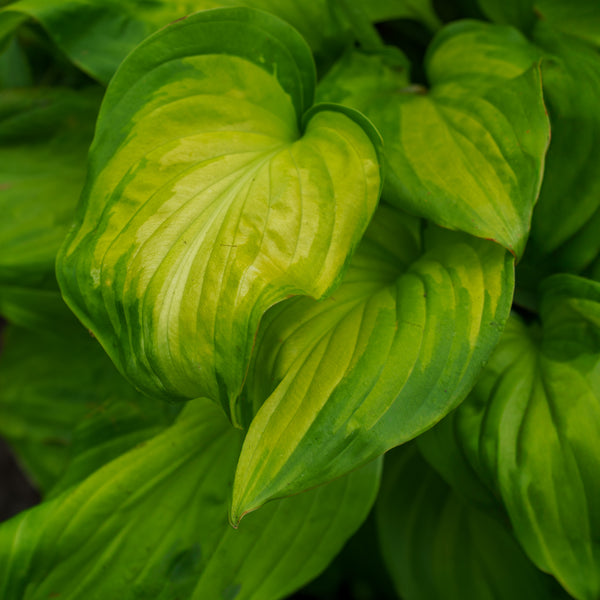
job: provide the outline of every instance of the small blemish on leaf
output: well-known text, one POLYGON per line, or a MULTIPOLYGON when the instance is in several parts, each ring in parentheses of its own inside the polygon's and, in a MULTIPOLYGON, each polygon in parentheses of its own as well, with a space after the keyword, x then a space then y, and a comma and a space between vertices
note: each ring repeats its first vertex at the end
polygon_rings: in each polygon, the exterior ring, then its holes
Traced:
POLYGON ((238 596, 241 589, 241 584, 233 584, 229 586, 223 591, 222 600, 234 600, 238 596))
POLYGON ((194 574, 195 570, 201 559, 202 553, 200 544, 194 544, 191 547, 180 552, 175 556, 170 565, 169 572, 169 578, 173 581, 178 581, 186 578, 194 574))

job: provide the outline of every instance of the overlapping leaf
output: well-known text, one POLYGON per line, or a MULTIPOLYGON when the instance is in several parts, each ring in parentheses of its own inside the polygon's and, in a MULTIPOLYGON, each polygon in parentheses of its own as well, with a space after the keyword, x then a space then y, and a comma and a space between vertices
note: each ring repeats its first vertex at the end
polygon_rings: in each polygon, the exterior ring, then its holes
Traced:
POLYGON ((58 271, 60 285, 71 308, 95 334, 118 366, 138 387, 152 394, 183 398, 208 397, 220 401, 236 421, 236 400, 243 382, 258 322, 266 308, 289 295, 303 293, 321 297, 336 281, 349 255, 365 230, 378 199, 380 181, 375 132, 360 114, 337 107, 315 107, 307 117, 303 134, 298 131, 300 119, 312 101, 314 69, 309 50, 295 30, 265 13, 241 9, 202 12, 159 32, 130 55, 108 89, 91 155, 89 180, 77 222, 59 256, 58 271))
POLYGON ((452 488, 454 493, 466 503, 491 515, 500 518, 506 518, 501 503, 490 488, 480 479, 470 463, 460 442, 460 437, 456 430, 456 412, 460 410, 460 406, 434 427, 417 438, 415 443, 421 454, 442 478, 452 488))
POLYGON ((509 254, 496 244, 432 227, 422 239, 418 220, 405 217, 393 209, 381 207, 340 288, 329 299, 318 302, 307 298, 292 299, 267 312, 256 342, 255 369, 250 372, 247 389, 248 403, 256 407, 268 396, 251 423, 239 461, 233 495, 232 520, 236 523, 245 512, 258 508, 267 500, 295 493, 333 479, 431 427, 464 397, 496 342, 508 313, 513 286, 513 264, 509 254))
POLYGON ((142 0, 21 0, 0 11, 0 47, 27 19, 33 19, 41 25, 61 51, 65 53, 74 64, 100 82, 107 84, 125 57, 149 35, 173 21, 198 11, 224 7, 245 6, 262 10, 274 14, 288 22, 300 31, 318 57, 327 63, 331 61, 329 54, 339 52, 339 46, 346 38, 341 22, 328 5, 327 0, 313 0, 306 5, 289 0, 156 0, 149 2, 142 0))
POLYGON ((39 600, 51 597, 97 600, 108 598, 174 600, 181 597, 273 600, 285 596, 321 571, 367 515, 376 494, 381 464, 377 463, 323 488, 273 505, 234 531, 226 521, 228 496, 241 437, 229 424, 218 407, 205 399, 189 403, 176 424, 150 441, 111 462, 70 491, 4 524, 0 529, 0 593, 4 600, 39 600))
POLYGON ((320 84, 320 99, 344 102, 364 112, 380 130, 385 141, 386 173, 386 198, 404 210, 426 217, 443 226, 495 240, 518 256, 522 253, 528 235, 532 211, 541 185, 545 153, 549 137, 549 126, 543 103, 539 65, 540 52, 513 28, 461 21, 443 29, 433 41, 425 61, 430 90, 408 85, 406 73, 393 64, 386 64, 387 57, 350 55, 320 84))
POLYGON ((589 600, 599 597, 600 589, 599 499, 600 439, 600 390, 598 376, 600 361, 600 284, 572 276, 563 275, 550 278, 544 285, 541 307, 541 324, 526 325, 516 317, 512 318, 499 345, 472 394, 457 411, 455 416, 462 445, 471 463, 485 482, 499 493, 505 505, 518 538, 530 557, 540 568, 553 574, 575 598, 589 600))
POLYGON ((463 501, 417 453, 415 448, 410 446, 397 449, 386 456, 383 482, 377 505, 377 521, 382 552, 399 595, 406 600, 455 600, 538 599, 565 598, 556 582, 536 569, 523 552, 507 525, 463 501))
MULTIPOLYGON (((88 466, 84 473, 89 475, 90 453, 95 452, 101 457, 92 462, 95 467, 101 466, 107 454, 106 447, 117 445, 122 450, 152 435, 158 428, 168 425, 169 409, 164 403, 145 398, 138 393, 121 377, 100 347, 86 332, 66 328, 58 335, 8 328, 4 335, 2 356, 0 362, 0 434, 8 440, 36 484, 45 492, 54 487, 72 457, 79 455, 78 462, 85 461, 88 466), (89 434, 82 440, 83 433, 91 428, 96 429, 95 444, 91 443, 89 434), (130 427, 123 417, 125 413, 131 417, 130 427), (116 400, 119 407, 117 416, 112 404, 116 400), (72 447, 75 439, 77 447, 72 447), (104 449, 95 448, 102 445, 104 449)), ((74 466, 68 480, 73 482, 82 477, 80 467, 74 466)))
POLYGON ((411 19, 425 24, 430 31, 435 31, 441 27, 441 22, 435 11, 431 0, 374 0, 364 4, 364 9, 374 22, 396 19, 411 19))
POLYGON ((536 0, 475 0, 477 4, 485 17, 496 23, 511 25, 517 27, 522 30, 527 31, 533 26, 536 16, 534 4, 536 4, 536 0))
POLYGON ((600 45, 600 6, 597 2, 588 0, 572 0, 568 3, 561 0, 476 0, 484 16, 496 23, 511 24, 528 34, 541 22, 555 30, 577 37, 589 43, 600 45))
POLYGON ((541 20, 546 22, 555 29, 580 38, 590 43, 600 46, 600 4, 587 0, 575 0, 565 3, 560 0, 535 0, 535 10, 541 20))
POLYGON ((53 321, 64 323, 72 318, 60 298, 54 274, 55 257, 72 219, 85 176, 85 162, 101 97, 98 89, 75 91, 64 88, 6 89, 0 93, 0 213, 4 216, 0 221, 0 313, 18 323, 30 326, 51 325, 53 321))
MULTIPOLYGON (((597 167, 600 160, 600 117, 597 110, 597 99, 600 93, 600 53, 595 49, 571 37, 553 32, 546 24, 541 22, 534 31, 534 40, 544 51, 547 57, 543 63, 544 88, 552 125, 552 141, 548 152, 546 173, 532 224, 532 238, 536 246, 544 254, 551 252, 578 234, 600 208, 600 173, 597 167)), ((577 260, 578 268, 585 267, 585 255, 577 260)))

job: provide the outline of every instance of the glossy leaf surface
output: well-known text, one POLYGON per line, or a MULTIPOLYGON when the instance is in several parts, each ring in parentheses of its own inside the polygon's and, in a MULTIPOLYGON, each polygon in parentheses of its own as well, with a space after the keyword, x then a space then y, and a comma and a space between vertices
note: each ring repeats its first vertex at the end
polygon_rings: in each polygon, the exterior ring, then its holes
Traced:
POLYGON ((530 557, 540 568, 553 574, 575 598, 590 600, 600 594, 600 546, 598 542, 599 489, 600 391, 598 375, 600 352, 600 284, 576 277, 564 275, 550 278, 544 284, 541 310, 541 324, 526 325, 515 316, 510 320, 500 343, 473 392, 456 413, 461 442, 471 463, 484 481, 497 490, 505 505, 518 538, 530 557))
POLYGON ((255 368, 248 377, 247 400, 256 407, 260 407, 249 428, 239 462, 233 494, 232 522, 271 499, 309 489, 339 476, 428 429, 462 400, 495 344, 508 313, 513 286, 513 264, 509 254, 493 243, 431 227, 422 238, 419 221, 384 206, 379 210, 341 286, 327 300, 294 299, 277 306, 266 315, 257 338, 255 368))
POLYGON ((364 112, 380 130, 385 141, 386 173, 385 197, 403 210, 428 218, 440 225, 496 241, 518 256, 522 254, 528 234, 532 211, 541 185, 545 153, 549 138, 549 126, 544 106, 538 62, 541 54, 514 29, 467 21, 445 27, 432 42, 424 64, 431 89, 408 85, 406 72, 376 56, 349 55, 320 85, 319 99, 347 103, 364 112))
POLYGON ((406 600, 447 600, 546 599, 566 597, 553 580, 542 573, 530 562, 506 525, 463 501, 419 455, 414 447, 397 448, 386 456, 383 483, 376 510, 381 549, 399 596, 406 600))
POLYGON ((206 396, 221 402, 237 421, 235 402, 242 386, 259 320, 268 307, 291 294, 323 295, 336 281, 348 257, 365 229, 378 200, 380 182, 375 130, 358 113, 335 107, 317 107, 306 117, 305 132, 299 133, 300 119, 312 101, 314 70, 309 50, 295 31, 281 21, 261 12, 236 9, 201 13, 162 30, 139 47, 123 65, 106 94, 91 155, 89 180, 77 223, 59 257, 58 276, 68 304, 99 339, 120 369, 139 387, 150 394, 184 398, 206 396))
POLYGON ((381 466, 377 463, 323 488, 274 505, 235 531, 229 525, 226 518, 229 489, 241 438, 214 404, 206 400, 190 402, 175 425, 153 439, 106 465, 70 491, 4 524, 0 529, 0 592, 4 600, 39 600, 58 595, 63 599, 148 598, 171 600, 182 597, 269 600, 285 596, 321 571, 366 516, 375 498, 381 466))

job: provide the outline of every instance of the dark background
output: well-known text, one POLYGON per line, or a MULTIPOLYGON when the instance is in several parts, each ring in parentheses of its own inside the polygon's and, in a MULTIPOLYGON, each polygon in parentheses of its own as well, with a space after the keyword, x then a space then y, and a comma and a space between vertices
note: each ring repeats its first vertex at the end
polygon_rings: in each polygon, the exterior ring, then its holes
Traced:
POLYGON ((6 443, 0 437, 0 521, 4 521, 21 511, 36 504, 39 500, 39 495, 25 477, 17 464, 15 459, 6 443))

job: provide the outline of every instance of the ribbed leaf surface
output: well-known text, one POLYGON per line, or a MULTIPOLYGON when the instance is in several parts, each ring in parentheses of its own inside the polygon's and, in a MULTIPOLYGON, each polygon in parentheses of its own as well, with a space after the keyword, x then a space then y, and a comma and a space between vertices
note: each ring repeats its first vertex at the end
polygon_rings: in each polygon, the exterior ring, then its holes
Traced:
POLYGON ((554 276, 545 283, 541 311, 542 324, 527 326, 517 317, 512 318, 499 345, 473 392, 456 413, 461 442, 471 463, 481 476, 502 498, 518 538, 531 558, 540 568, 553 574, 575 598, 586 600, 597 598, 600 592, 600 546, 598 542, 600 527, 600 487, 598 475, 600 468, 600 391, 598 375, 600 356, 600 285, 574 276, 554 276))
POLYGON ((239 530, 233 530, 227 522, 228 498, 241 436, 227 421, 218 407, 206 400, 190 402, 175 425, 153 439, 114 460, 69 491, 0 526, 0 593, 3 600, 46 600, 55 596, 65 600, 118 598, 122 600, 154 599, 159 600, 230 598, 241 600, 277 600, 301 586, 323 569, 367 515, 373 503, 379 482, 380 461, 328 486, 276 504, 245 522, 239 530))
POLYGON ((239 461, 233 495, 232 522, 237 522, 245 512, 258 508, 268 500, 308 489, 339 476, 428 429, 462 400, 498 339, 508 313, 513 283, 513 261, 499 245, 472 237, 433 228, 421 239, 418 223, 383 206, 374 221, 341 286, 329 299, 318 302, 303 297, 282 304, 267 314, 257 340, 256 373, 251 373, 247 392, 256 407, 267 395, 250 426, 239 461))
POLYGON ((490 600, 517 599, 521 600, 566 598, 555 581, 538 570, 528 559, 505 523, 469 504, 444 482, 438 474, 419 456, 414 447, 406 446, 393 451, 386 456, 383 483, 376 510, 380 543, 382 553, 399 595, 404 600, 490 600))
POLYGON ((203 12, 167 27, 136 49, 116 75, 105 97, 90 160, 90 174, 77 224, 69 236, 58 261, 59 282, 70 307, 95 334, 124 374, 146 393, 177 398, 209 397, 220 402, 236 421, 236 401, 244 379, 259 319, 268 307, 291 294, 323 295, 337 280, 348 257, 364 231, 377 202, 380 185, 376 135, 367 121, 355 112, 334 107, 314 107, 301 134, 299 121, 313 100, 314 68, 308 47, 290 26, 264 13, 242 9, 203 12))

